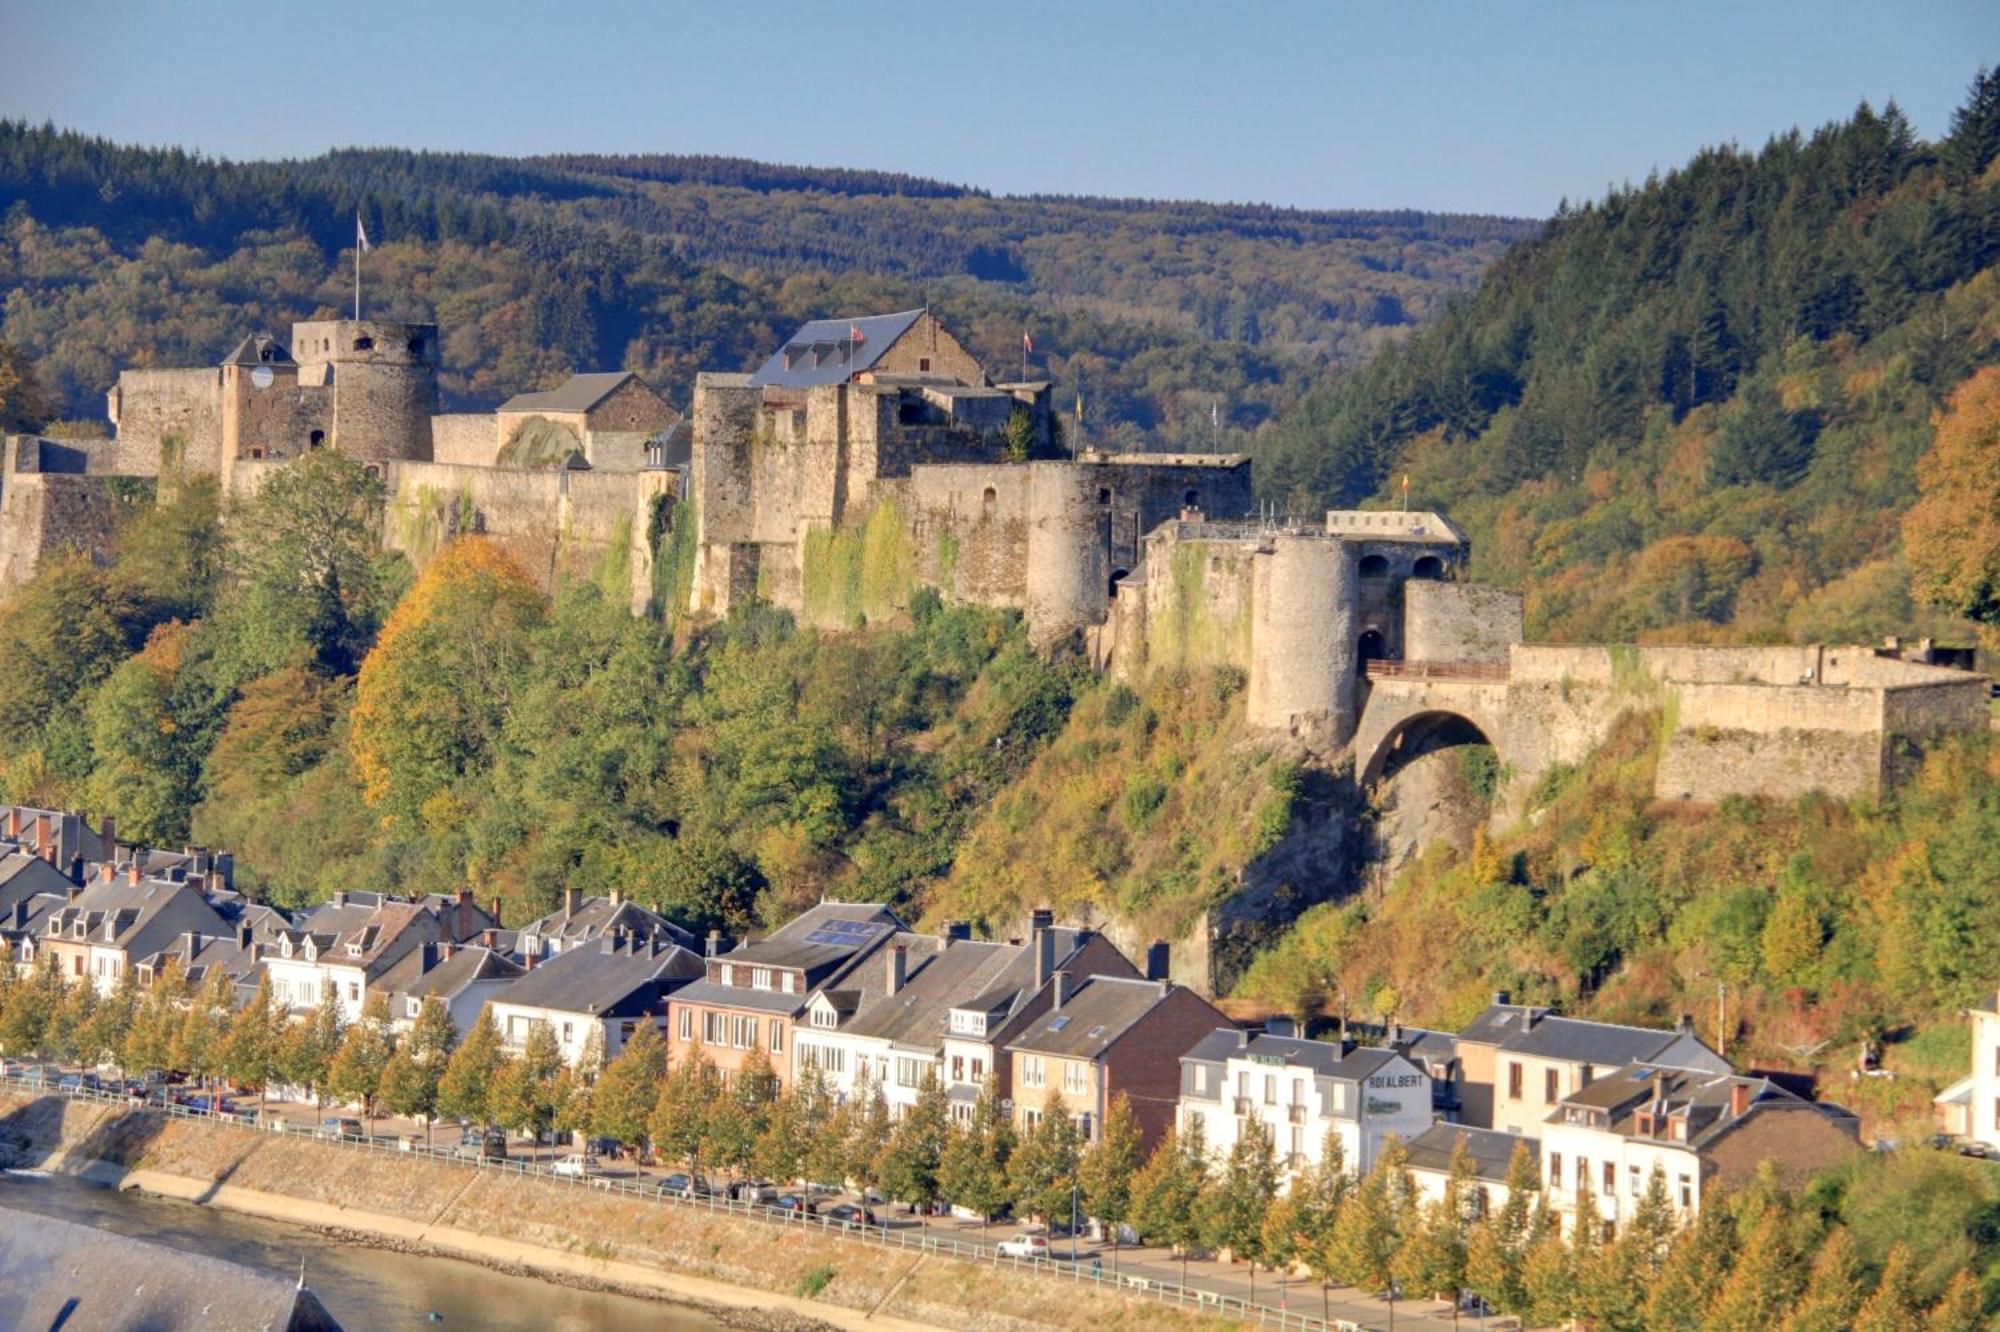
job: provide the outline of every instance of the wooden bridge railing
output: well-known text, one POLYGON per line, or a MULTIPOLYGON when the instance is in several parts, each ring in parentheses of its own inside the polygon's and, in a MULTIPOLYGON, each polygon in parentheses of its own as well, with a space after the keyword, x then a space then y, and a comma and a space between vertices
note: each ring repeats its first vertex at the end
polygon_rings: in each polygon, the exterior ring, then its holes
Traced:
POLYGON ((1370 679, 1460 680, 1505 681, 1510 677, 1508 663, 1405 661, 1370 658, 1365 664, 1365 675, 1370 679))

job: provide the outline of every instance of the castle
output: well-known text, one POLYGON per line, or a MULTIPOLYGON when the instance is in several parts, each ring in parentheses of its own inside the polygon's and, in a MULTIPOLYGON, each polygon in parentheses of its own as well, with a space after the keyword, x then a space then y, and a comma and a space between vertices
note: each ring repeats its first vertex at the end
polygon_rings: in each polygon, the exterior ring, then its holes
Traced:
POLYGON ((701 373, 685 419, 632 373, 578 374, 554 390, 518 395, 490 413, 440 414, 436 325, 335 319, 295 323, 289 344, 249 335, 216 368, 124 371, 109 396, 112 441, 10 440, 0 502, 0 581, 19 581, 49 549, 104 549, 120 502, 137 502, 136 480, 216 475, 227 494, 252 493, 269 471, 320 447, 357 459, 384 481, 386 543, 421 563, 458 532, 484 532, 546 581, 609 572, 625 579, 632 609, 721 615, 755 600, 789 610, 805 623, 840 629, 905 613, 920 588, 951 601, 1019 610, 1036 644, 1077 643, 1099 669, 1136 682, 1155 672, 1222 665, 1243 673, 1248 722, 1326 760, 1349 751, 1358 781, 1381 781, 1433 749, 1475 741, 1493 746, 1503 769, 1500 810, 1515 811, 1551 766, 1580 762, 1632 705, 1660 708, 1669 728, 1657 783, 1662 799, 1713 800, 1729 794, 1880 794, 1937 736, 1986 726, 1986 681, 1902 649, 1559 647, 1525 644, 1520 595, 1467 582, 1467 537, 1437 512, 1333 511, 1314 524, 1254 517, 1249 460, 1239 455, 1110 454, 1066 438, 1045 381, 996 382, 927 308, 806 323, 751 374, 701 373), (685 549, 675 580, 653 576, 674 542, 685 549))

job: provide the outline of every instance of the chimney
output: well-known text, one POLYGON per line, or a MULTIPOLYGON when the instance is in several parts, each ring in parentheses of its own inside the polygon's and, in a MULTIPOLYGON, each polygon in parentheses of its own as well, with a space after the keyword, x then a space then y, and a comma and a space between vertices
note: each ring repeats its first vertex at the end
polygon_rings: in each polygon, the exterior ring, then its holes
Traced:
POLYGON ((454 902, 460 906, 469 906, 472 902, 472 894, 470 888, 460 887, 454 892, 454 902))
POLYGON ((945 937, 950 940, 962 942, 970 940, 971 933, 969 920, 954 920, 946 922, 945 931, 945 937))
POLYGON ((489 913, 490 917, 496 926, 502 924, 501 905, 501 899, 496 895, 491 901, 489 913))
POLYGON ((1054 987, 1053 1007, 1060 1009, 1074 995, 1070 973, 1065 969, 1054 971, 1052 979, 1054 987))
POLYGON ((721 934, 720 930, 712 928, 707 935, 705 943, 705 957, 712 958, 717 956, 720 952, 721 934))
POLYGON ((8 806, 6 827, 7 837, 11 840, 19 840, 22 830, 21 811, 19 806, 8 806))
POLYGON ((439 941, 437 945, 438 953, 438 960, 442 962, 448 960, 453 956, 456 946, 454 942, 448 939, 439 941))
POLYGON ((425 940, 420 946, 419 966, 420 974, 427 973, 437 965, 438 959, 438 947, 434 941, 425 940))
POLYGON ((1053 925, 1053 910, 1046 907, 1038 907, 1031 910, 1030 923, 1031 932, 1036 929, 1047 929, 1053 925))
POLYGON ((1055 938, 1051 926, 1046 922, 1049 913, 1037 910, 1029 942, 1034 954, 1034 982, 1037 989, 1048 982, 1054 969, 1055 955, 1055 938))
POLYGON ((1168 979, 1170 964, 1170 952, 1168 942, 1156 938, 1148 947, 1145 956, 1145 979, 1153 981, 1163 981, 1168 979))
POLYGON ((66 896, 68 901, 72 903, 76 901, 82 894, 83 890, 80 886, 72 884, 66 887, 66 896))
POLYGON ((574 916, 579 906, 580 890, 574 887, 569 887, 564 889, 564 915, 566 919, 574 916))
POLYGON ((226 889, 233 889, 233 852, 216 852, 213 863, 213 877, 226 889))
POLYGON ((481 943, 490 950, 497 948, 497 930, 488 928, 481 933, 481 943))
POLYGON ((101 880, 108 883, 113 881, 115 877, 115 866, 111 861, 107 860, 100 864, 99 871, 101 880))
POLYGON ((187 957, 190 963, 194 960, 198 952, 200 944, 200 937, 193 929, 184 933, 184 938, 187 957))
POLYGON ((1509 1005, 1511 997, 1510 992, 1503 990, 1494 992, 1492 1001, 1494 1006, 1505 1006, 1509 1005))
POLYGON ((537 964, 538 958, 538 954, 530 953, 525 955, 523 962, 524 970, 531 972, 537 964))
POLYGON ((893 996, 900 992, 906 980, 907 962, 907 948, 901 944, 895 944, 888 951, 886 966, 885 989, 885 996, 893 996))
POLYGON ((1732 1117, 1740 1118, 1748 1112, 1752 1101, 1752 1087, 1748 1081, 1738 1080, 1731 1083, 1730 1094, 1730 1110, 1732 1117))
POLYGON ((624 901, 624 896, 621 888, 613 887, 610 893, 610 901, 613 907, 621 906, 624 901))
POLYGON ((333 892, 331 900, 332 906, 337 909, 344 908, 347 904, 347 893, 343 890, 333 892))
POLYGON ((1651 1100, 1656 1107, 1665 1102, 1667 1094, 1665 1072, 1657 1069, 1654 1074, 1651 1100))
POLYGON ((1677 1017, 1676 1030, 1680 1036, 1690 1036, 1694 1034, 1694 1024, 1691 1014, 1681 1013, 1677 1017))
POLYGON ((25 929, 27 923, 29 900, 24 896, 16 901, 12 910, 12 922, 15 929, 25 929))
POLYGON ((135 886, 141 882, 142 873, 141 864, 138 854, 135 848, 135 855, 128 865, 128 884, 135 886))
POLYGON ((246 921, 239 921, 237 931, 237 941, 240 948, 248 949, 252 942, 252 926, 246 921))

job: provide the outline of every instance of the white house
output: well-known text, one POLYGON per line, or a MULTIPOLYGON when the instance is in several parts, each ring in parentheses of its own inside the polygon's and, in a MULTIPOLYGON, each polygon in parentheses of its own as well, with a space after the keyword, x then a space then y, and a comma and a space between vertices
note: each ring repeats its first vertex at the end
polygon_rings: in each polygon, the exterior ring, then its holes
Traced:
POLYGON ((470 1032, 485 1005, 502 994, 527 969, 504 954, 481 945, 440 941, 415 948, 382 975, 378 986, 389 994, 390 1017, 398 1032, 414 1025, 426 1000, 433 997, 444 1003, 461 1040, 470 1032))
POLYGON ((279 932, 276 951, 265 958, 275 998, 296 1015, 316 1008, 329 988, 337 997, 344 1022, 360 1020, 374 984, 409 952, 438 940, 443 928, 438 914, 419 903, 361 895, 341 894, 306 915, 299 928, 279 932))
POLYGON ((1971 1067, 1967 1078, 1947 1089, 1946 1095, 1954 1095, 1963 1104, 1962 1127, 1955 1130, 1969 1141, 1985 1144, 1991 1151, 2000 1151, 2000 995, 1989 994, 1983 1003, 1966 1010, 1972 1029, 1971 1067))
POLYGON ((507 1048, 519 1050, 537 1021, 549 1024, 565 1060, 573 1064, 582 1059, 596 1033, 603 1059, 613 1059, 643 1023, 650 1023, 665 1036, 669 993, 705 975, 704 960, 685 949, 660 939, 633 939, 616 935, 562 952, 506 984, 490 1001, 493 1014, 507 1048))
POLYGON ((1432 1123, 1430 1074, 1395 1050, 1224 1029, 1211 1032, 1180 1058, 1182 1081, 1177 1123, 1183 1134, 1199 1130, 1212 1154, 1221 1159, 1257 1124, 1267 1131, 1287 1180, 1321 1160, 1327 1134, 1337 1134, 1347 1169, 1358 1175, 1370 1170, 1390 1135, 1409 1143, 1432 1123))

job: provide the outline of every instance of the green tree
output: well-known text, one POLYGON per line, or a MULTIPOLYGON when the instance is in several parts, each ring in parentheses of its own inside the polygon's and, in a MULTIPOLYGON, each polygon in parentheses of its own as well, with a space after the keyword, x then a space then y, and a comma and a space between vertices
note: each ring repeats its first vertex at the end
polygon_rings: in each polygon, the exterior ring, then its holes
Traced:
POLYGON ((373 1121, 381 1094, 383 1075, 394 1052, 394 1040, 390 1024, 386 994, 378 990, 367 999, 361 1018, 347 1029, 328 1070, 328 1088, 343 1104, 360 1104, 365 1118, 373 1121))
POLYGON ((1924 1325, 1925 1332, 1979 1332, 1985 1325, 1978 1282, 1971 1272, 1961 1269, 1951 1278, 1944 1292, 1927 1313, 1924 1325))
POLYGON ((661 1084, 650 1122, 650 1135, 659 1156, 668 1161, 686 1164, 691 1169, 699 1170, 704 1142, 706 1109, 717 1083, 714 1067, 698 1045, 670 1067, 661 1084))
POLYGON ((457 1032, 445 1002, 435 994, 424 998, 416 1020, 402 1038, 385 1071, 382 1099, 392 1113, 425 1121, 427 1142, 440 1108, 441 1086, 457 1045, 457 1032))
POLYGON ((0 1030, 0 1041, 9 1052, 24 1055, 40 1055, 46 1048, 48 1036, 59 1012, 63 996, 63 983, 55 954, 46 951, 31 980, 13 988, 0 1030))
POLYGON ((934 1069, 927 1069, 915 1105, 893 1126, 889 1141, 881 1160, 881 1186, 885 1196, 914 1208, 927 1228, 929 1214, 941 1195, 940 1175, 950 1127, 950 1112, 947 1094, 934 1069))
POLYGON ((221 1049, 221 1069, 235 1084, 257 1088, 261 1104, 271 1083, 280 1073, 285 1018, 273 995, 268 970, 260 969, 256 993, 230 1019, 221 1049))
POLYGON ((956 1206, 974 1211, 982 1218, 982 1229, 1010 1198, 1008 1171, 1016 1139, 1005 1109, 1000 1104, 995 1080, 989 1076, 973 1109, 972 1119, 964 1131, 952 1135, 940 1162, 940 1182, 945 1195, 956 1206))
POLYGON ((1860 1308, 1853 1325, 1853 1332, 1899 1332, 1919 1326, 1922 1314, 1915 1287, 1913 1255, 1906 1245, 1898 1244, 1891 1251, 1873 1292, 1860 1308))
POLYGON ((240 620, 246 636, 255 640, 251 658, 270 671, 288 664, 302 646, 316 667, 330 676, 351 674, 367 649, 382 611, 380 580, 374 563, 377 540, 375 528, 385 498, 381 482, 359 463, 330 450, 313 451, 268 475, 232 523, 231 569, 242 590, 240 620))
POLYGON ((1170 1132, 1158 1145, 1135 1180, 1133 1206, 1135 1227, 1143 1239, 1179 1252, 1182 1262, 1181 1284, 1185 1287, 1189 1254, 1201 1239, 1200 1201, 1207 1174, 1206 1147, 1198 1125, 1184 1135, 1170 1132))
POLYGON ((204 1081, 222 1074, 224 1043, 230 1024, 235 991, 233 979, 219 967, 209 967, 199 991, 186 1003, 179 1027, 172 1044, 172 1056, 175 1067, 204 1081))
POLYGON ((94 983, 87 979, 79 983, 66 985, 53 1010, 53 1016, 43 1041, 48 1055, 58 1063, 67 1064, 84 1062, 84 1057, 98 1002, 94 983))
POLYGON ((1707 1306, 1713 1294, 1726 1281, 1731 1255, 1736 1241, 1727 1208, 1717 1199, 1708 1199, 1692 1223, 1675 1240, 1647 1299, 1646 1328, 1667 1332, 1702 1332, 1707 1306))
POLYGON ((1741 1250, 1726 1282, 1716 1294, 1707 1314, 1707 1326, 1719 1332, 1763 1332, 1775 1325, 1795 1304, 1798 1294, 1799 1265, 1788 1235, 1789 1217, 1776 1208, 1769 1210, 1741 1250))
POLYGON ((484 1126, 497 1123, 492 1104, 493 1089, 505 1056, 502 1038, 490 1005, 482 1008, 480 1015, 465 1039, 448 1058, 439 1085, 438 1102, 440 1113, 484 1126))
POLYGON ((889 1141, 891 1125, 886 1097, 879 1084, 863 1079, 857 1081, 853 1102, 854 1112, 850 1117, 844 1142, 844 1176, 863 1192, 879 1184, 882 1155, 889 1141))
POLYGON ((1058 1095, 1044 1104, 1039 1119, 1023 1133, 1009 1163, 1009 1179, 1017 1216, 1045 1218, 1052 1230, 1057 1223, 1068 1223, 1077 1194, 1080 1137, 1076 1124, 1058 1095))
POLYGON ((1343 1282, 1372 1292, 1387 1289, 1393 1277, 1394 1258, 1407 1232, 1411 1193, 1404 1152, 1399 1143, 1388 1142, 1369 1174, 1345 1202, 1328 1239, 1330 1270, 1343 1282))
POLYGON ((1864 1271, 1849 1231, 1843 1226, 1835 1225, 1828 1230, 1818 1246, 1802 1296, 1781 1324, 1783 1332, 1842 1332, 1852 1326, 1865 1292, 1864 1271))
POLYGON ((1245 1260, 1250 1264, 1251 1299, 1255 1299, 1255 1276, 1258 1263, 1265 1257, 1262 1245, 1264 1221, 1278 1190, 1278 1175, 1270 1133, 1262 1124, 1252 1124, 1240 1135, 1223 1160, 1221 1169, 1209 1176, 1199 1204, 1202 1238, 1209 1246, 1229 1249, 1233 1257, 1245 1260))
POLYGON ((762 1177, 784 1185, 803 1181, 812 1131, 805 1126, 806 1094, 797 1082, 775 1098, 765 1119, 764 1127, 753 1145, 751 1157, 752 1168, 762 1177))
POLYGON ((552 1131, 558 1107, 564 1063, 554 1030, 546 1021, 531 1022, 519 1052, 503 1061, 492 1082, 488 1095, 489 1109, 499 1125, 523 1133, 538 1144, 552 1131))
POLYGON ((337 994, 333 985, 323 985, 320 1000, 307 1018, 290 1026, 286 1033, 281 1053, 282 1073, 290 1083, 312 1095, 317 1106, 329 1088, 329 1076, 333 1061, 343 1044, 347 1028, 337 994))
POLYGON ((1100 1222, 1112 1240, 1114 1277, 1118 1272, 1121 1231, 1133 1214, 1134 1181, 1143 1163, 1141 1131, 1125 1094, 1115 1094, 1100 1127, 1098 1137, 1084 1152, 1077 1166, 1086 1213, 1100 1222))
POLYGON ((651 1113, 658 1100, 660 1084, 665 1075, 667 1061, 666 1046, 659 1029, 650 1021, 642 1021, 630 1040, 606 1066, 598 1080, 593 1105, 592 1131, 636 1151, 645 1145, 651 1113))
MULTIPOLYGON (((110 1062, 123 1071, 125 1041, 138 1015, 141 997, 137 984, 135 967, 125 966, 121 970, 112 991, 97 1005, 81 1041, 86 1059, 92 1063, 110 1062)), ((0 961, 0 971, 11 971, 11 964, 0 961)), ((4 1027, 4 1018, 0 1018, 0 1027, 4 1027)))

